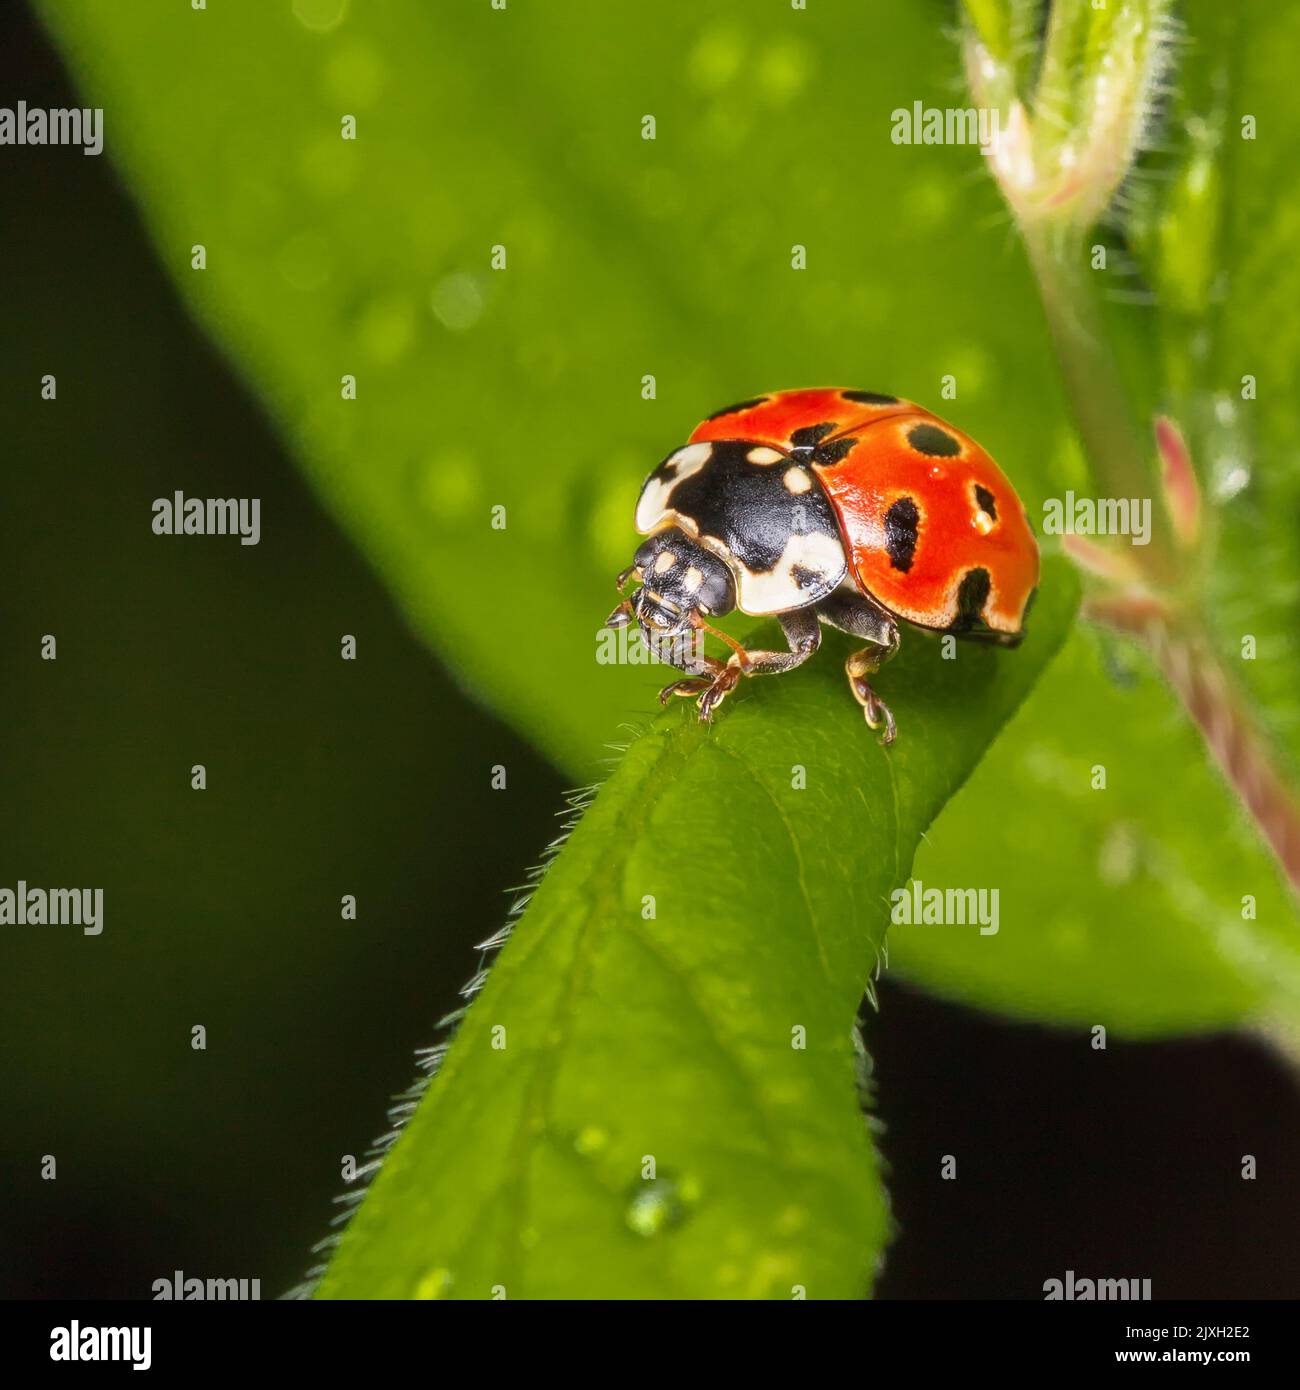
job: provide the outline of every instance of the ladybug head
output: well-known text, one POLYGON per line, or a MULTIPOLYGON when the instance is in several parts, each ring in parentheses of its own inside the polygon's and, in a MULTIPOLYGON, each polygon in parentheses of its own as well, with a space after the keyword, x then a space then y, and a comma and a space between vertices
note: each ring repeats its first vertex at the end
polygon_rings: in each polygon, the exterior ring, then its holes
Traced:
POLYGON ((698 624, 698 615, 716 616, 730 612, 736 604, 734 577, 724 561, 676 527, 657 532, 638 547, 631 567, 619 578, 622 585, 634 573, 642 585, 609 616, 608 625, 622 628, 635 618, 647 638, 653 641, 679 636, 698 624))

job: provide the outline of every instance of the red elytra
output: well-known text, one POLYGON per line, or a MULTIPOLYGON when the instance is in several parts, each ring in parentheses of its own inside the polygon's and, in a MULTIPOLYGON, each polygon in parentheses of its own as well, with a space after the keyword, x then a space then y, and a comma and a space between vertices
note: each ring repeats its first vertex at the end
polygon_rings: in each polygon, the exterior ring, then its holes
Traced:
POLYGON ((836 511, 853 579, 891 613, 923 628, 948 629, 958 619, 962 581, 971 569, 986 570, 990 587, 979 618, 994 632, 1012 635, 1022 630, 1025 610, 1039 580, 1039 551, 1023 506, 1011 483, 985 451, 964 432, 912 402, 874 393, 840 388, 813 388, 773 393, 713 415, 694 430, 689 442, 745 439, 809 461, 836 511), (906 515, 915 539, 904 566, 889 545, 890 508, 911 503, 906 515))

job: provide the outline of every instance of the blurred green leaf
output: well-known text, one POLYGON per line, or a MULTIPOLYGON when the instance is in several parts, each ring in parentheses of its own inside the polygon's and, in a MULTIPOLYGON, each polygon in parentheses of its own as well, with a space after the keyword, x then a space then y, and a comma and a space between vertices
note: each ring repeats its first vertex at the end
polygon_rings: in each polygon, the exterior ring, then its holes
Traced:
POLYGON ((1031 635, 1017 652, 964 648, 958 660, 943 660, 937 641, 907 643, 889 671, 901 734, 884 750, 843 688, 841 664, 853 641, 832 636, 807 680, 758 681, 732 695, 710 730, 679 702, 634 743, 555 861, 457 1032, 446 1061, 348 1228, 321 1290, 326 1296, 489 1298, 495 1285, 512 1297, 792 1297, 855 1297, 867 1292, 888 1232, 887 1207, 854 1090, 853 1021, 884 936, 891 890, 905 879, 918 838, 1055 651, 1068 627, 1077 587, 1069 566, 1049 564, 1031 635))
POLYGON ((1019 715, 1011 721, 967 787, 954 799, 917 853, 915 875, 925 886, 986 886, 1000 891, 1000 926, 995 936, 953 926, 897 925, 890 933, 890 967, 938 994, 1012 1014, 1142 1036, 1226 1026, 1276 1010, 1294 1016, 1300 1005, 1300 969, 1294 909, 1286 885, 1207 760, 1198 735, 1138 652, 1112 650, 1113 677, 1100 676, 1096 634, 1078 630, 1019 715))
MULTIPOLYGON (((1002 883, 1003 926, 997 938, 972 938, 945 928, 901 928, 891 935, 891 966, 938 993, 1029 1017, 1095 1024, 1136 1035, 1215 1027, 1300 1011, 1300 927, 1292 893, 1180 709, 1140 651, 1078 634, 917 855, 917 873, 926 883, 1002 883), (1090 787, 1093 766, 1108 770, 1105 791, 1090 787)), ((1150 364, 1135 393, 1181 422, 1201 476, 1211 540, 1201 598, 1233 677, 1252 692, 1293 786, 1300 734, 1300 406, 1291 385, 1300 373, 1300 274, 1292 250, 1300 224, 1300 193, 1290 173, 1300 153, 1300 93, 1276 60, 1277 44, 1300 43, 1300 12, 1196 2, 1183 7, 1188 33, 1178 49, 1170 109, 1150 171, 1134 179, 1129 234, 1139 265, 1112 247, 1113 293, 1131 298, 1145 276, 1155 302, 1116 308, 1112 326, 1130 362, 1150 364), (1242 375, 1258 376, 1258 400, 1242 400, 1242 375), (1242 119, 1254 115, 1258 138, 1244 140, 1242 119)))

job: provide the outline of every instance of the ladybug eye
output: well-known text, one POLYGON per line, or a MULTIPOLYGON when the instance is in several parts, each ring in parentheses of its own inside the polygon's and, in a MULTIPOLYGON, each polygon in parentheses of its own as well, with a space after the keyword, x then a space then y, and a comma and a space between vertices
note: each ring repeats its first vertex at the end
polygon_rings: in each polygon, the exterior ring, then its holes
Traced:
POLYGON ((731 611, 735 604, 734 585, 730 575, 724 566, 719 565, 707 571, 697 591, 697 601, 702 609, 712 615, 720 615, 731 611))

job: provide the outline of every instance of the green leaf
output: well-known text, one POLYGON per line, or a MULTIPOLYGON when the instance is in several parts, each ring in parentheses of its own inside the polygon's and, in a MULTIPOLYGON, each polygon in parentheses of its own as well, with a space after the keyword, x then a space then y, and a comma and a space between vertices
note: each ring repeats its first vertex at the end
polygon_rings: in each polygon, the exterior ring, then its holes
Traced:
POLYGON ((459 1029, 444 1064, 347 1230, 320 1292, 326 1297, 491 1297, 495 1286, 511 1297, 786 1297, 852 1297, 867 1291, 888 1233, 887 1207, 854 1090, 853 1020, 883 943, 891 890, 905 879, 917 840, 1055 651, 1069 623, 1077 587, 1068 565, 1049 564, 1029 639, 1014 653, 962 646, 946 661, 936 640, 908 642, 881 678, 901 723, 898 742, 882 749, 844 688, 841 666, 851 639, 830 637, 803 679, 747 682, 706 730, 680 702, 631 747, 552 865, 459 1029))

